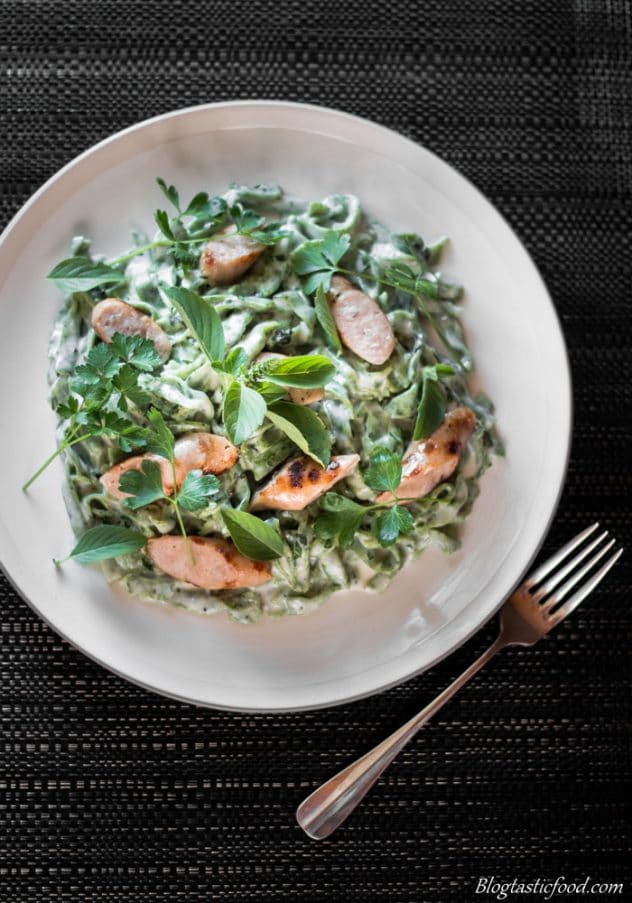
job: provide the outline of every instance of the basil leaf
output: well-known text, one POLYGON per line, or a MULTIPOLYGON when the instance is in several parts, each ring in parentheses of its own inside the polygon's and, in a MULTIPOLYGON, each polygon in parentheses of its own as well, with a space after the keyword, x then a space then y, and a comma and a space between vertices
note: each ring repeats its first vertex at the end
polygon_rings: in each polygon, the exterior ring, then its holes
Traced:
POLYGON ((329 464, 332 441, 323 423, 314 411, 306 407, 283 401, 278 401, 268 407, 266 415, 276 427, 286 434, 300 449, 324 467, 329 464))
POLYGON ((124 500, 125 505, 134 510, 149 504, 166 496, 163 489, 161 470, 156 462, 149 460, 144 460, 141 466, 141 470, 128 470, 121 475, 118 487, 122 492, 129 493, 129 497, 124 500))
POLYGON ((400 457, 384 447, 379 446, 370 454, 369 466, 363 473, 364 482, 376 492, 387 491, 395 491, 400 485, 402 473, 402 463, 400 457))
POLYGON ((439 427, 445 416, 445 400, 439 382, 435 379, 425 376, 423 383, 422 395, 419 405, 412 440, 417 440, 428 437, 439 427))
POLYGON ((161 289, 169 298, 192 334, 201 346, 211 363, 218 360, 223 360, 225 347, 223 327, 218 313, 209 301, 189 290, 178 286, 171 286, 161 283, 161 289))
POLYGON ((279 531, 267 524, 259 518, 245 511, 229 508, 221 507, 221 515, 235 545, 241 553, 252 560, 263 561, 275 559, 281 556, 284 551, 284 543, 279 531))
POLYGON ((226 357, 223 364, 223 371, 233 376, 237 376, 243 367, 247 364, 249 360, 248 356, 243 348, 238 346, 231 350, 231 351, 226 357))
POLYGON ((316 354, 303 355, 269 360, 265 361, 265 380, 279 385, 300 388, 313 388, 325 385, 335 375, 335 368, 331 361, 325 356, 316 354))
POLYGON ((88 291, 99 286, 116 285, 125 281, 125 276, 119 271, 102 263, 97 263, 86 257, 74 257, 62 261, 55 266, 46 278, 53 280, 60 290, 67 292, 88 291))
POLYGON ((257 393, 260 394, 265 401, 268 406, 287 397, 287 391, 282 387, 266 381, 257 384, 257 393))
POLYGON ((180 505, 190 511, 195 511, 205 507, 208 503, 208 498, 220 488, 220 483, 216 476, 208 474, 203 474, 201 470, 194 470, 187 473, 180 490, 177 495, 177 500, 180 505))
POLYGON ((172 462, 174 457, 175 440, 161 413, 156 408, 151 408, 147 415, 150 425, 145 431, 147 450, 163 457, 172 462))
POLYGON ((253 434, 263 422, 266 412, 266 402, 259 393, 234 380, 230 385, 224 398, 223 415, 225 427, 233 444, 239 445, 253 434))
POLYGON ((140 549, 146 544, 146 537, 134 530, 120 526, 102 525, 87 530, 81 537, 67 558, 62 560, 55 560, 55 564, 60 564, 70 559, 87 564, 131 553, 140 549))
POLYGON ((405 535, 410 533, 413 530, 414 524, 413 518, 410 512, 402 506, 394 505, 381 513, 374 519, 371 526, 372 532, 376 537, 381 546, 386 547, 393 544, 401 534, 405 535))
POLYGON ((323 332, 326 341, 329 346, 336 351, 342 351, 342 346, 326 292, 323 285, 319 284, 316 289, 314 305, 317 320, 323 332))

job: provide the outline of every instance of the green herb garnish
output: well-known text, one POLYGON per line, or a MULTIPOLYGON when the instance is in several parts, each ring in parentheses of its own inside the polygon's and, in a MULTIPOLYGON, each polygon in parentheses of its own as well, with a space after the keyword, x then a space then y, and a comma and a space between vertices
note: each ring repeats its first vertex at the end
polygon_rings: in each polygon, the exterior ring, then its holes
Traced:
POLYGON ((54 559, 55 565, 60 565, 71 559, 84 564, 89 564, 135 552, 142 548, 146 543, 146 537, 134 530, 120 526, 102 525, 87 530, 80 538, 68 556, 63 559, 54 559))
POLYGON ((22 487, 26 491, 56 457, 72 446, 98 436, 115 440, 124 452, 145 445, 146 432, 130 414, 130 406, 137 408, 148 401, 148 396, 137 384, 139 372, 148 372, 160 366, 161 362, 151 342, 143 338, 116 334, 109 345, 99 343, 90 350, 83 365, 77 367, 69 384, 71 393, 66 400, 55 404, 56 413, 67 422, 63 439, 58 447, 22 487))
POLYGON ((193 557, 181 512, 182 508, 193 511, 205 506, 210 496, 220 488, 219 480, 214 475, 204 475, 198 470, 189 472, 178 490, 175 453, 175 438, 158 409, 152 408, 147 415, 149 426, 145 432, 146 450, 166 459, 171 467, 173 487, 173 494, 164 493, 160 467, 155 461, 147 460, 143 461, 140 470, 131 470, 122 474, 119 481, 119 489, 129 495, 123 504, 134 510, 158 500, 164 500, 172 505, 180 530, 185 542, 189 559, 193 564, 193 557))
MULTIPOLYGON (((357 531, 365 518, 369 518, 372 533, 383 547, 394 544, 400 536, 411 532, 414 525, 413 517, 404 506, 394 503, 385 503, 361 504, 334 492, 328 492, 320 498, 319 505, 323 512, 315 522, 315 533, 322 539, 331 541, 343 548, 350 546, 353 542, 357 531)), ((362 472, 365 483, 376 492, 389 492, 395 494, 401 482, 402 466, 400 457, 384 447, 378 445, 371 454, 368 467, 362 472)), ((412 499, 402 499, 402 501, 412 501, 412 499)))
POLYGON ((258 561, 265 561, 277 558, 283 554, 284 546, 282 537, 278 530, 272 527, 259 518, 242 510, 223 507, 221 511, 221 515, 235 545, 242 554, 251 559, 258 561))

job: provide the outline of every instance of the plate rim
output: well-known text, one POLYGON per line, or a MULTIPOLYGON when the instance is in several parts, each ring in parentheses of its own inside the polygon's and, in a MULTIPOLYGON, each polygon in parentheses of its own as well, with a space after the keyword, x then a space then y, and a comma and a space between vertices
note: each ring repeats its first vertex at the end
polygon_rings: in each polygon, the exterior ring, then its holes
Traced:
MULTIPOLYGON (((524 568, 510 584, 485 619, 468 628, 435 657, 402 677, 397 677, 376 687, 328 701, 286 706, 259 706, 247 707, 196 699, 149 683, 118 669, 83 647, 80 642, 71 639, 50 620, 18 584, 0 558, 0 568, 16 593, 47 626, 73 648, 106 670, 127 682, 163 697, 202 708, 256 714, 287 713, 328 709, 364 699, 400 686, 432 668, 463 646, 495 616, 510 592, 528 570, 542 547, 558 509, 566 481, 571 451, 574 417, 573 386, 569 355, 561 320, 546 284, 530 253, 507 219, 476 185, 456 167, 422 144, 394 129, 370 119, 324 105, 274 99, 255 99, 241 98, 235 100, 196 104, 168 111, 139 121, 107 136, 79 153, 48 178, 27 200, 12 217, 0 235, 0 248, 40 198, 58 181, 83 160, 97 154, 107 146, 131 134, 161 122, 208 110, 241 107, 271 107, 310 111, 348 120, 364 127, 370 127, 422 151, 441 165, 447 167, 475 193, 478 202, 498 219, 520 248, 538 281, 556 325, 561 349, 560 366, 568 427, 563 436, 564 446, 559 479, 549 512, 524 568)), ((8 273, 0 273, 0 288, 4 283, 8 273)))

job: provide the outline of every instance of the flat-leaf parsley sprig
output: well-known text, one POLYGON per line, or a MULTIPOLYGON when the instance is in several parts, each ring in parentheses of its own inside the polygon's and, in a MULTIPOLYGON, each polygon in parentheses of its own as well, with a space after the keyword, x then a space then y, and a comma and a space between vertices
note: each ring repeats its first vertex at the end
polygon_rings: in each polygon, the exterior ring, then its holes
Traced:
POLYGON ((130 406, 141 407, 148 402, 148 397, 138 384, 140 372, 150 372, 160 366, 161 362, 151 341, 140 337, 115 334, 110 345, 98 343, 89 352, 84 363, 76 368, 69 382, 70 393, 66 399, 55 404, 56 413, 66 422, 63 441, 22 487, 25 492, 53 461, 66 449, 97 436, 102 436, 116 441, 122 450, 127 452, 145 444, 145 431, 130 415, 130 406))
POLYGON ((164 492, 161 469, 158 464, 151 460, 142 461, 141 470, 130 470, 123 473, 119 480, 119 489, 127 495, 123 503, 131 509, 135 510, 158 500, 164 500, 172 505, 181 532, 185 542, 189 559, 193 564, 193 556, 182 517, 181 508, 194 512, 205 506, 210 498, 220 487, 219 480, 213 475, 205 475, 199 470, 194 470, 187 473, 180 487, 178 489, 175 454, 175 438, 158 409, 151 408, 147 415, 149 425, 145 432, 145 443, 147 451, 168 460, 171 470, 173 489, 172 494, 164 492))
MULTIPOLYGON (((321 497, 319 504, 322 512, 315 523, 315 533, 323 540, 330 541, 343 548, 352 545, 357 532, 365 518, 370 518, 371 531, 381 546, 387 547, 395 543, 400 535, 406 535, 413 531, 414 522, 410 511, 402 505, 395 502, 395 495, 392 503, 383 503, 363 504, 334 492, 329 492, 321 497)), ((400 485, 402 474, 402 463, 400 457, 383 446, 377 446, 371 454, 368 467, 362 472, 365 483, 376 492, 390 492, 394 494, 400 485)), ((398 499, 397 501, 413 501, 413 499, 398 499)))
POLYGON ((450 341, 428 308, 428 300, 440 298, 440 283, 433 273, 416 274, 409 266, 399 263, 389 264, 379 276, 367 270, 359 271, 344 266, 340 263, 350 247, 350 235, 336 230, 329 230, 319 239, 305 241, 291 253, 291 263, 295 273, 304 278, 303 286, 306 293, 315 295, 315 312, 328 344, 335 350, 340 350, 341 344, 326 297, 333 277, 336 273, 361 279, 367 279, 382 286, 401 291, 416 298, 424 314, 447 349, 452 350, 450 341))
POLYGON ((135 257, 158 248, 171 248, 178 259, 193 264, 192 254, 197 254, 196 246, 208 241, 217 232, 230 225, 234 226, 234 231, 266 245, 275 245, 285 234, 282 224, 275 222, 266 223, 265 218, 237 203, 229 206, 222 196, 210 196, 205 192, 198 192, 185 207, 181 205, 179 193, 174 185, 169 185, 161 178, 156 178, 157 183, 166 198, 175 209, 175 214, 171 215, 164 209, 157 209, 153 216, 161 237, 131 250, 106 262, 96 262, 86 255, 68 258, 56 265, 47 276, 65 293, 118 286, 126 282, 125 264, 135 257))

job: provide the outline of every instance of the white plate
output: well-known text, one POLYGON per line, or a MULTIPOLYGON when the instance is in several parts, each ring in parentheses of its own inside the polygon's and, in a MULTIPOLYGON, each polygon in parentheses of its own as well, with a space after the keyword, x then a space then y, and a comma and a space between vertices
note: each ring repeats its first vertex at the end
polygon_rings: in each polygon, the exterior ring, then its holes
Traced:
POLYGON ((397 683, 426 668, 457 647, 492 615, 532 559, 551 520, 562 484, 569 445, 571 408, 569 371, 561 330, 544 284, 522 245, 498 213, 470 183, 431 153, 391 131, 364 120, 322 108, 278 102, 242 102, 204 106, 160 116, 115 135, 77 158, 46 183, 17 215, 0 240, 0 403, 3 441, 0 446, 0 546, 4 570, 27 601, 61 635, 92 658, 126 678, 164 694, 199 704, 242 710, 286 710, 326 706, 363 696, 397 683), (67 254, 69 238, 76 233, 91 235, 96 250, 113 255, 127 248, 130 225, 151 226, 152 210, 161 202, 153 180, 159 174, 189 196, 199 190, 220 191, 229 183, 280 182, 290 193, 311 198, 338 191, 356 193, 369 212, 396 230, 414 229, 429 237, 447 233, 452 242, 444 269, 466 284, 465 323, 482 385, 496 402, 500 430, 508 452, 483 479, 482 492, 463 531, 463 547, 452 557, 429 551, 402 572, 382 596, 349 591, 332 598, 315 614, 242 626, 223 615, 204 617, 120 597, 111 591, 98 571, 70 563, 57 571, 50 560, 70 549, 73 539, 61 496, 62 468, 57 463, 24 495, 19 486, 53 448, 54 417, 47 404, 47 341, 59 296, 44 275, 67 254))

